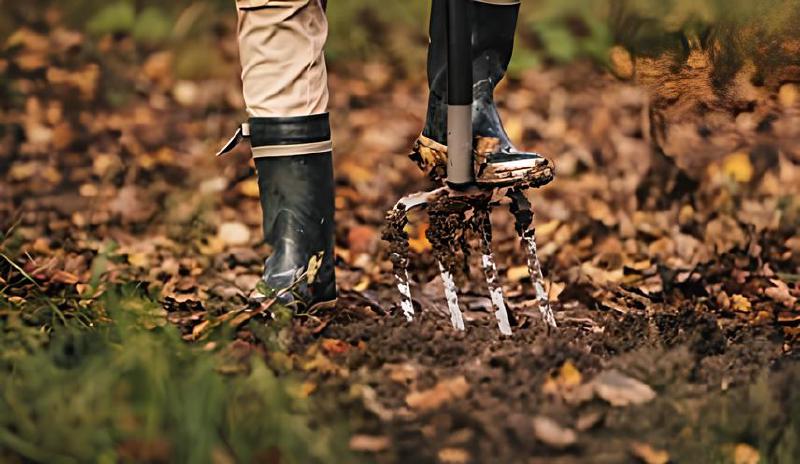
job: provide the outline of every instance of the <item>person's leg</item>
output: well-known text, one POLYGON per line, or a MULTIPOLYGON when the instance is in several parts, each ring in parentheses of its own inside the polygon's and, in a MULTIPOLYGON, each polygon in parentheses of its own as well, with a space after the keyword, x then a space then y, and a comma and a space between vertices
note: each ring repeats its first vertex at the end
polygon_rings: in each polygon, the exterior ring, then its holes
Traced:
POLYGON ((336 296, 334 269, 334 188, 330 129, 327 111, 328 99, 327 77, 323 51, 327 35, 327 22, 321 0, 237 0, 239 18, 238 33, 244 97, 249 117, 248 124, 242 126, 234 142, 249 136, 258 174, 265 240, 274 250, 265 263, 264 280, 271 289, 279 290, 299 281, 299 299, 287 294, 282 301, 286 304, 311 307, 334 304, 336 296), (312 283, 301 277, 308 270, 309 260, 322 253, 322 265, 312 283))
MULTIPOLYGON (((470 6, 470 21, 472 25, 473 69, 473 135, 478 139, 484 139, 486 145, 478 147, 482 155, 488 155, 488 166, 476 173, 478 182, 490 184, 500 180, 495 175, 503 177, 548 166, 547 159, 536 153, 519 151, 514 147, 504 129, 494 101, 494 89, 505 75, 512 54, 515 32, 521 0, 473 0, 470 6)), ((428 63, 429 101, 425 127, 414 148, 412 158, 435 178, 443 178, 445 174, 447 129, 447 33, 446 28, 447 0, 432 0, 428 63)))

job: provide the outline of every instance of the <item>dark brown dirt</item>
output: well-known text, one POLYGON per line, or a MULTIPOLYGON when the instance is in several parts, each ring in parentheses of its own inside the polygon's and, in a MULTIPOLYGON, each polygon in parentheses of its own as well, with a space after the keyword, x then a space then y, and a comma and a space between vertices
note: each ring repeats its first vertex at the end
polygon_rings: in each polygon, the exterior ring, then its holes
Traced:
MULTIPOLYGON (((379 462, 443 462, 449 449, 465 450, 469 462, 634 462, 630 446, 635 442, 647 442, 656 448, 669 450, 674 462, 706 462, 690 459, 701 443, 684 444, 675 433, 701 426, 697 414, 719 396, 735 396, 738 388, 751 383, 782 359, 797 371, 797 364, 784 358, 780 332, 770 327, 743 330, 742 326, 726 326, 712 314, 690 311, 650 317, 643 312, 624 315, 580 309, 559 312, 562 328, 548 334, 539 320, 520 316, 521 325, 511 337, 501 337, 491 320, 471 321, 465 334, 452 329, 447 318, 435 312, 425 312, 411 324, 398 317, 370 318, 346 315, 348 301, 343 301, 341 311, 321 335, 364 347, 334 359, 351 372, 349 380, 319 380, 335 390, 354 383, 368 386, 374 393, 375 402, 354 402, 350 414, 358 433, 391 437, 391 449, 370 456, 379 462), (613 367, 650 385, 657 393, 656 399, 646 405, 616 408, 597 398, 577 405, 543 390, 544 383, 567 361, 574 365, 586 379, 613 367), (441 380, 463 375, 470 386, 469 394, 434 411, 415 412, 404 401, 409 392, 430 389, 441 380), (563 450, 554 449, 536 439, 531 418, 544 415, 564 426, 580 430, 577 443, 563 450), (392 372, 409 365, 412 380, 392 379, 392 372)), ((706 437, 705 445, 718 448, 738 437, 706 437)))

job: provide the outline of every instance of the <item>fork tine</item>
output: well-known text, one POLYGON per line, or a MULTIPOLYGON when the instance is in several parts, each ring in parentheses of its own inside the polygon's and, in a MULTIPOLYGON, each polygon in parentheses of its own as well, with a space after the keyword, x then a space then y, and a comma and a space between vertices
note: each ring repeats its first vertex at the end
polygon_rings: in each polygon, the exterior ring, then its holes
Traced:
POLYGON ((401 309, 406 320, 410 322, 414 319, 414 309, 411 295, 408 272, 409 258, 409 248, 408 235, 404 229, 408 222, 407 207, 400 201, 387 215, 387 225, 384 230, 384 238, 390 245, 390 258, 392 265, 397 288, 401 295, 401 309))
POLYGON ((521 190, 513 189, 508 194, 511 200, 511 211, 516 221, 516 230, 526 251, 528 268, 534 288, 539 310, 545 323, 552 328, 558 328, 544 285, 544 280, 538 255, 535 238, 534 213, 530 203, 521 190))
POLYGON ((448 307, 451 316, 451 320, 453 327, 463 332, 465 329, 462 313, 459 306, 458 296, 452 273, 446 269, 442 262, 438 262, 442 280, 444 284, 444 289, 448 307))
POLYGON ((481 262, 487 285, 500 332, 505 335, 512 335, 509 316, 505 302, 503 290, 500 284, 496 265, 491 247, 492 235, 490 215, 486 211, 482 211, 476 214, 475 220, 479 233, 481 244, 482 255, 481 262))

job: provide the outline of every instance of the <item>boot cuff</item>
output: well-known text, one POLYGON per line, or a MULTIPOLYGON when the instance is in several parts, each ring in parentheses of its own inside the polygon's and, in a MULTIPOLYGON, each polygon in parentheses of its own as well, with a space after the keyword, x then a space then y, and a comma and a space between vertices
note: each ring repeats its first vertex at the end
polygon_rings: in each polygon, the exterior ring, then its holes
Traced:
POLYGON ((287 156, 327 152, 332 150, 331 133, 328 113, 321 113, 316 115, 293 117, 255 117, 249 119, 249 135, 254 157, 287 156))
POLYGON ((324 153, 332 151, 331 133, 328 113, 321 113, 307 116, 289 117, 256 117, 250 118, 248 123, 243 124, 239 127, 234 135, 216 155, 220 156, 231 151, 245 138, 249 138, 251 143, 253 158, 280 156, 291 156, 324 153))

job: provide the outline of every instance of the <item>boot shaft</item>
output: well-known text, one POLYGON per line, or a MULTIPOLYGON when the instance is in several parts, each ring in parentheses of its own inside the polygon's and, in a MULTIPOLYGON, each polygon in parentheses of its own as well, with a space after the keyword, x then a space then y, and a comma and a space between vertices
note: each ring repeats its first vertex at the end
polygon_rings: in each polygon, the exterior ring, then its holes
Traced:
MULTIPOLYGON (((473 110, 473 120, 475 129, 479 131, 479 135, 501 138, 504 145, 507 139, 494 106, 493 92, 495 87, 505 75, 511 59, 520 4, 511 2, 500 4, 472 1, 467 3, 471 32, 473 67, 473 93, 475 104, 473 110)), ((425 136, 442 144, 446 143, 447 125, 447 107, 446 103, 447 91, 447 0, 432 0, 430 31, 430 44, 428 54, 428 79, 430 94, 425 128, 422 132, 425 136)))

